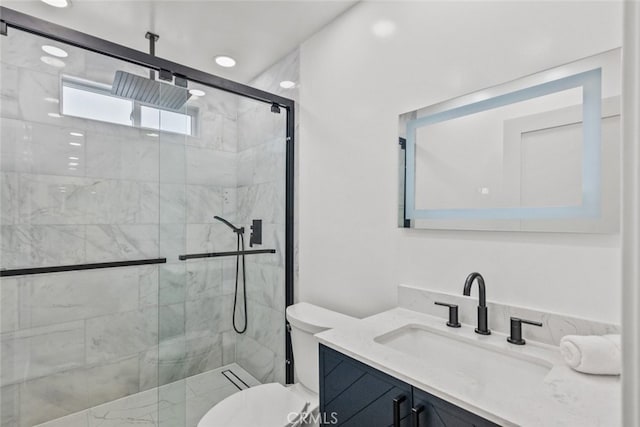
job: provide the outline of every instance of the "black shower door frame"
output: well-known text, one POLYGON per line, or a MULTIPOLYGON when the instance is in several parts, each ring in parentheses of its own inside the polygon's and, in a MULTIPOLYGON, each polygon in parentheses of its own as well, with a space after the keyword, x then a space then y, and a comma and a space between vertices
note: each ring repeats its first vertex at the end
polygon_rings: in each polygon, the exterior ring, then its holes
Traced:
MULTIPOLYGON (((159 72, 168 73, 177 78, 182 78, 227 92, 283 108, 286 112, 286 161, 285 184, 286 188, 285 201, 285 307, 293 305, 294 295, 294 174, 294 145, 295 102, 290 99, 177 63, 124 46, 7 8, 0 6, 0 34, 6 35, 9 28, 13 28, 90 51, 148 68, 159 72)), ((286 383, 290 385, 294 381, 293 358, 290 334, 285 333, 286 383)), ((286 331, 290 330, 286 324, 286 331)))

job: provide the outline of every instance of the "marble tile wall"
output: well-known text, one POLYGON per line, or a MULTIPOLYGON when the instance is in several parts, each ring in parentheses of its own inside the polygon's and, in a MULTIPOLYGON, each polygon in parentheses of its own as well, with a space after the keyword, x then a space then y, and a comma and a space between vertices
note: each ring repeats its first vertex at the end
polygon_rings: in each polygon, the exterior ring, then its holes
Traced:
MULTIPOLYGON (((199 111, 198 133, 191 137, 161 133, 158 137, 146 130, 55 114, 60 113, 59 95, 62 73, 110 85, 116 69, 146 75, 146 69, 64 45, 69 55, 60 69, 42 63, 40 45, 56 43, 14 30, 0 40, 0 262, 2 269, 158 257, 167 257, 168 264, 4 278, 0 286, 0 397, 2 408, 0 426, 28 427, 235 362, 236 334, 231 333, 230 312, 232 300, 231 265, 228 260, 180 262, 177 257, 181 254, 235 248, 234 236, 222 225, 213 223, 212 216, 218 214, 235 218, 238 200, 237 177, 237 96, 192 84, 208 94, 188 102, 199 111), (71 159, 79 165, 70 168, 71 159)), ((178 390, 162 392, 161 399, 171 400, 178 390)))
MULTIPOLYGON (((276 248, 276 254, 247 257, 247 310, 249 314, 247 333, 237 336, 236 361, 261 382, 285 382, 285 316, 284 312, 285 274, 284 264, 285 242, 285 183, 286 125, 285 114, 274 114, 263 104, 241 99, 238 110, 237 205, 237 221, 246 226, 250 225, 252 219, 263 219, 263 248, 276 248)), ((297 87, 284 89, 278 84, 284 80, 299 82, 299 54, 296 50, 271 67, 253 80, 250 85, 297 100, 297 87)))

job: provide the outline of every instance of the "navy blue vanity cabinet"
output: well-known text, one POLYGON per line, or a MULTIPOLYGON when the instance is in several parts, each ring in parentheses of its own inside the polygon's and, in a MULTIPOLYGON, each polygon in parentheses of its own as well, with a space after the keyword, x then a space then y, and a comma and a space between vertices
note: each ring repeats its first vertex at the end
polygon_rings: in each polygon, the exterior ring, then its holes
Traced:
POLYGON ((448 402, 414 387, 413 390, 412 408, 418 411, 416 415, 418 419, 417 427, 492 427, 498 425, 474 414, 460 408, 448 402))
POLYGON ((320 344, 320 412, 322 419, 322 425, 357 427, 410 427, 410 416, 412 392, 411 386, 331 349, 320 344), (394 424, 394 414, 398 417, 400 422, 394 424))
POLYGON ((322 417, 322 425, 361 427, 492 427, 498 425, 377 370, 325 346, 320 345, 320 413, 322 417))

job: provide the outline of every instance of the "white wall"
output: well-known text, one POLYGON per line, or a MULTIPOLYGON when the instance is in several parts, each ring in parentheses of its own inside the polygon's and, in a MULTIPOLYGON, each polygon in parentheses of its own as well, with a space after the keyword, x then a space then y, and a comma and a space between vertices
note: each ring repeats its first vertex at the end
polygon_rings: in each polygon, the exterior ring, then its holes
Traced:
POLYGON ((621 275, 620 235, 596 235, 494 232, 406 230, 396 228, 398 175, 397 118, 402 113, 622 45, 620 3, 565 2, 469 2, 366 2, 358 5, 301 45, 301 59, 299 165, 300 214, 298 298, 361 317, 395 306, 397 283, 406 283, 448 292, 461 292, 466 274, 478 270, 486 277, 488 299, 606 321, 620 323, 621 275), (380 19, 395 22, 396 32, 386 39, 374 36, 370 27, 380 19))

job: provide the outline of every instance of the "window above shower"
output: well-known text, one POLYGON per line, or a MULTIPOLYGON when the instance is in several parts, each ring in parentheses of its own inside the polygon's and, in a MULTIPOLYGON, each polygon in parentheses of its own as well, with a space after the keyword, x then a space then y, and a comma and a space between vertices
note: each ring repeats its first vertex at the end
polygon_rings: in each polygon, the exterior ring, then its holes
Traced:
POLYGON ((133 100, 112 95, 110 85, 64 75, 61 79, 61 114, 69 116, 146 129, 190 136, 196 136, 199 108, 190 106, 186 106, 177 111, 172 111, 158 108, 133 100))

